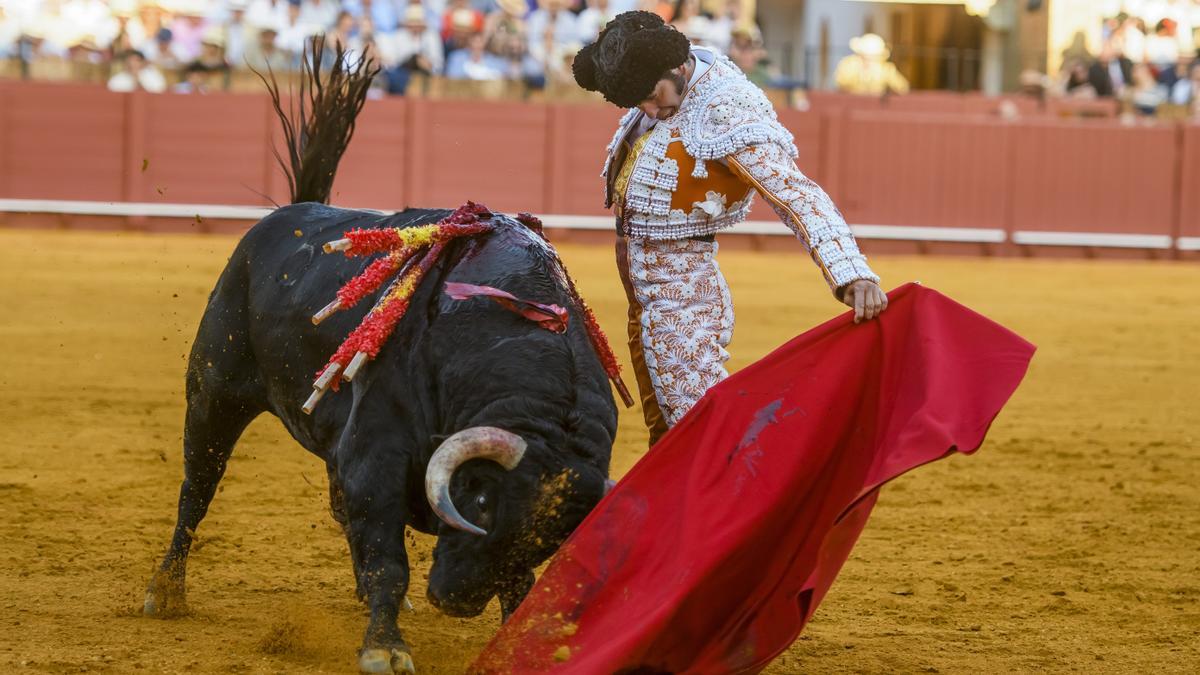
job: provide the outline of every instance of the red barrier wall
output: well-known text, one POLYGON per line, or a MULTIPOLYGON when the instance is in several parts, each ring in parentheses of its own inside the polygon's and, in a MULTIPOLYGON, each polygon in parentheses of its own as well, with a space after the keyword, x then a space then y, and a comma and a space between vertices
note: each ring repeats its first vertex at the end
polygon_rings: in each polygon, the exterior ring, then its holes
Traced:
POLYGON ((1180 150, 1177 128, 1171 127, 1125 127, 1111 123, 1029 122, 1013 128, 1016 171, 1011 184, 1013 199, 1012 228, 1016 230, 1044 230, 1078 232, 1155 234, 1173 234, 1178 200, 1178 161, 1180 150))
POLYGON ((263 204, 263 194, 268 194, 276 165, 268 144, 275 121, 266 98, 224 94, 206 96, 156 95, 142 93, 128 97, 127 158, 128 202, 263 204))
POLYGON ((4 156, 0 166, 0 194, 5 196, 50 199, 99 200, 118 201, 126 199, 125 181, 127 177, 124 139, 129 98, 92 86, 76 85, 29 84, 16 88, 5 87, 0 102, 0 148, 4 156))
POLYGON ((412 132, 409 106, 402 99, 387 99, 367 102, 358 120, 354 137, 339 166, 333 189, 331 202, 359 207, 387 209, 407 205, 413 192, 410 183, 414 169, 409 150, 412 132))
POLYGON ((546 132, 550 115, 548 106, 494 101, 485 105, 470 100, 413 100, 409 102, 412 119, 409 149, 412 166, 411 180, 413 197, 425 204, 458 205, 473 199, 498 210, 544 212, 548 190, 548 141, 546 132))
POLYGON ((551 106, 548 134, 549 142, 550 167, 547 212, 564 214, 605 215, 603 180, 600 175, 603 169, 606 148, 611 140, 622 112, 614 108, 589 105, 564 105, 551 106))
MULTIPOLYGON (((954 93, 882 100, 814 93, 814 111, 780 110, 780 120, 796 135, 800 168, 827 190, 851 222, 861 224, 1200 236, 1200 161, 1200 126, 1123 126, 1114 121, 1057 120, 1047 115, 1008 123, 991 114, 969 114, 970 109, 990 112, 999 100, 954 93), (898 111, 931 106, 957 109, 958 115, 898 111)), ((278 126, 266 97, 247 95, 183 95, 113 94, 95 86, 5 82, 0 85, 0 198, 260 205, 287 201, 287 189, 270 148, 278 126)), ((475 101, 390 99, 367 102, 334 187, 334 203, 381 209, 417 205, 455 206, 471 198, 507 212, 604 215, 601 162, 621 111, 606 106, 475 101)), ((752 218, 771 221, 775 215, 760 202, 752 218)))
POLYGON ((840 205, 849 221, 863 224, 989 228, 1004 228, 1010 198, 1006 187, 1011 181, 1011 126, 991 119, 956 116, 925 116, 859 112, 850 114, 844 130, 843 156, 845 176, 840 205))

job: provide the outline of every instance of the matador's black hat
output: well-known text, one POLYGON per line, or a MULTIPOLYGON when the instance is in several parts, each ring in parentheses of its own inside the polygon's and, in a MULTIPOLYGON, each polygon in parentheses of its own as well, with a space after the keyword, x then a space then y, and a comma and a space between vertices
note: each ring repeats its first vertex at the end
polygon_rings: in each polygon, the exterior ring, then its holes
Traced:
POLYGON ((624 108, 636 107, 652 94, 657 83, 667 71, 686 63, 690 49, 689 40, 679 31, 668 25, 656 14, 646 11, 630 11, 618 15, 608 23, 595 42, 583 48, 574 59, 573 72, 576 81, 584 89, 601 92, 608 101, 624 108))

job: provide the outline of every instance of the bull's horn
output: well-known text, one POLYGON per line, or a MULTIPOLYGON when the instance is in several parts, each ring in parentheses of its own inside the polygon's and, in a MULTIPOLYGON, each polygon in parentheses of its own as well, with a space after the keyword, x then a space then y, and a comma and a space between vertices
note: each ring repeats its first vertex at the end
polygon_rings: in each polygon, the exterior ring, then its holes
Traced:
POLYGON ((485 535, 486 531, 469 522, 459 513, 450 497, 450 482, 454 472, 460 465, 472 459, 489 459, 496 462, 508 470, 515 468, 522 458, 527 445, 522 438, 510 432, 492 427, 471 427, 449 437, 440 445, 431 458, 426 469, 425 482, 427 500, 440 518, 453 527, 479 535, 485 535))

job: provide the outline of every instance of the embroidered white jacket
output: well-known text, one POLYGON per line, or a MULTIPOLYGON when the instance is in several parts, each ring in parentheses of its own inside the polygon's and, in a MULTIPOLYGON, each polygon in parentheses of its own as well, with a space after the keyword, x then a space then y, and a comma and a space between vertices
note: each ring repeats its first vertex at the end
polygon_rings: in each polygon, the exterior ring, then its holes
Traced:
MULTIPOLYGON (((711 66, 687 91, 676 115, 656 123, 637 158, 619 207, 624 235, 659 240, 672 240, 712 234, 746 220, 755 191, 767 199, 785 225, 799 237, 835 292, 856 279, 879 280, 867 263, 843 217, 825 192, 800 172, 794 161, 798 154, 792 134, 781 125, 769 100, 727 57, 713 53, 711 66), (736 192, 717 173, 736 175, 743 189, 736 192), (713 185, 722 185, 725 192, 708 189, 713 185)), ((618 199, 611 180, 634 139, 630 137, 644 116, 635 108, 624 116, 609 148, 603 174, 608 182, 608 206, 618 199)))

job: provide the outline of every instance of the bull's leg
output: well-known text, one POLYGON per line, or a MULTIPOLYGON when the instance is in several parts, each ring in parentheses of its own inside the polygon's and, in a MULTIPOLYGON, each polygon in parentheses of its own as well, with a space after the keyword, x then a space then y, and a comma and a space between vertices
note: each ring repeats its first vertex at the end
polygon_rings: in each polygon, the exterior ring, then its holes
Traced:
MULTIPOLYGON (((337 475, 335 466, 331 462, 327 467, 330 497, 330 509, 331 515, 340 526, 349 544, 351 536, 345 502, 345 494, 337 475)), ((366 601, 365 590, 358 573, 359 565, 356 548, 352 544, 349 548, 356 579, 356 597, 361 601, 366 601)))
POLYGON ((144 613, 149 616, 164 617, 178 616, 186 611, 185 580, 187 557, 198 526, 205 515, 226 467, 235 443, 250 421, 261 411, 257 408, 210 395, 206 392, 198 392, 189 396, 184 435, 185 478, 181 486, 178 505, 177 521, 170 547, 160 566, 149 582, 144 603, 144 613))
POLYGON ((403 468, 378 461, 392 455, 377 448, 357 448, 353 454, 354 466, 340 473, 348 523, 348 538, 359 588, 370 610, 370 618, 359 655, 360 671, 372 673, 413 673, 414 669, 411 653, 398 628, 397 618, 409 586, 409 570, 404 534, 408 518, 405 495, 406 473, 403 468))

